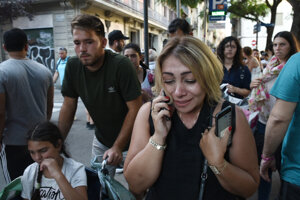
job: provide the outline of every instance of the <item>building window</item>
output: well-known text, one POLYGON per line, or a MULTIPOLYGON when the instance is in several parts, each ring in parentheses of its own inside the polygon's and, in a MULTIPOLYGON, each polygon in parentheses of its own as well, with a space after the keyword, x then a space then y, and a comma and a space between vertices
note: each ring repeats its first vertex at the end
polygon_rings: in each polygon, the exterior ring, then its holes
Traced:
POLYGON ((163 6, 164 11, 163 14, 164 12, 164 17, 167 17, 168 8, 165 6, 163 6))
POLYGON ((139 30, 131 30, 130 33, 130 42, 134 43, 139 45, 140 43, 140 34, 139 30))
POLYGON ((277 13, 276 16, 276 25, 283 25, 283 13, 277 13))

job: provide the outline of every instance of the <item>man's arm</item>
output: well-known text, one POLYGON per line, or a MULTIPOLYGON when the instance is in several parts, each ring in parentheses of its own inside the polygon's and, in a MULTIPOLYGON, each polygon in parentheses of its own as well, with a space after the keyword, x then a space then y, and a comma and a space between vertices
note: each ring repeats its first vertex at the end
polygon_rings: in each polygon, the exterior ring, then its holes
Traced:
POLYGON ((63 136, 64 139, 67 139, 66 138, 74 120, 74 118, 76 111, 77 107, 77 103, 78 99, 76 98, 66 97, 65 95, 64 100, 64 101, 60 111, 58 125, 60 131, 63 136))
POLYGON ((0 151, 1 153, 2 144, 2 140, 3 134, 5 123, 5 111, 6 113, 5 106, 5 93, 1 93, 0 96, 0 151))
POLYGON ((137 113, 140 108, 142 104, 142 96, 140 95, 139 97, 134 100, 126 102, 128 108, 128 112, 123 122, 123 124, 119 134, 116 140, 111 148, 105 152, 103 157, 104 159, 108 156, 109 156, 108 160, 108 164, 115 165, 119 164, 122 160, 122 152, 130 140, 134 123, 137 113))
POLYGON ((56 70, 53 76, 53 81, 55 84, 59 76, 58 70, 57 72, 56 70))
POLYGON ((50 120, 52 115, 53 106, 54 96, 54 86, 50 86, 52 87, 49 87, 47 94, 47 120, 50 120))
POLYGON ((260 173, 265 180, 270 181, 268 174, 268 169, 270 168, 275 171, 275 163, 273 155, 280 144, 282 142, 287 130, 297 104, 296 102, 289 102, 279 99, 277 99, 275 104, 272 110, 266 126, 264 146, 263 151, 262 157, 266 158, 261 160, 260 173))
POLYGON ((265 156, 269 156, 273 155, 283 139, 287 130, 297 104, 296 102, 289 102, 279 99, 277 99, 269 117, 266 128, 265 135, 265 140, 264 144, 263 153, 265 156))

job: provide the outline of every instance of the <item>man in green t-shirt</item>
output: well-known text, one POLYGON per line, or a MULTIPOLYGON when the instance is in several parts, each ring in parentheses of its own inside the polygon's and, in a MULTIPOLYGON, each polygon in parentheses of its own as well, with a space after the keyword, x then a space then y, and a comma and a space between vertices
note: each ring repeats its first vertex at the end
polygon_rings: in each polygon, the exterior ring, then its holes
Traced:
POLYGON ((142 103, 140 83, 129 59, 105 49, 107 41, 105 36, 103 23, 97 17, 85 14, 76 16, 71 23, 74 44, 77 57, 73 57, 68 60, 61 92, 64 97, 64 102, 60 112, 58 124, 61 132, 66 137, 72 125, 77 106, 78 96, 82 99, 96 126, 92 152, 93 156, 98 155, 103 156, 103 160, 108 157, 107 163, 112 166, 108 169, 113 176, 115 167, 122 161, 122 153, 128 146, 135 118, 138 111, 142 103))

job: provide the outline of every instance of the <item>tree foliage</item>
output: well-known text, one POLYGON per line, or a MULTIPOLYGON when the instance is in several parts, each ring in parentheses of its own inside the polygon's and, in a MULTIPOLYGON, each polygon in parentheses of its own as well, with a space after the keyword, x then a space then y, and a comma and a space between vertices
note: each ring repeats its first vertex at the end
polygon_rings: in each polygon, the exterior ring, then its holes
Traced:
POLYGON ((259 18, 260 17, 264 17, 268 13, 267 9, 268 9, 267 5, 263 2, 255 0, 232 0, 230 1, 230 5, 228 8, 228 12, 230 12, 231 13, 233 17, 239 17, 251 20, 253 21, 257 21, 259 18))
MULTIPOLYGON (((181 0, 181 5, 187 6, 193 8, 194 8, 200 3, 204 1, 202 0, 181 0)), ((157 1, 163 3, 161 4, 166 4, 172 8, 175 9, 176 7, 176 0, 155 0, 157 1)))
POLYGON ((31 3, 32 5, 32 0, 1 0, 0 3, 0 21, 3 22, 3 21, 15 19, 20 16, 26 16, 32 19, 33 17, 31 3))

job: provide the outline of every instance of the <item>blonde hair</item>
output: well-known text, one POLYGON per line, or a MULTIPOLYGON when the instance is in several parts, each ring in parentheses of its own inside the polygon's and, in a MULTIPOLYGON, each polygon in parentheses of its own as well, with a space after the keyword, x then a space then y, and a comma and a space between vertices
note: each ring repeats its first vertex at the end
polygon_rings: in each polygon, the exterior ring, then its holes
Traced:
POLYGON ((164 62, 168 57, 172 55, 181 61, 181 63, 190 69, 193 74, 195 78, 202 88, 206 94, 207 99, 208 103, 219 102, 221 98, 221 94, 220 85, 223 78, 223 67, 221 63, 213 52, 202 42, 194 37, 188 36, 186 37, 176 37, 170 40, 164 48, 159 56, 157 60, 157 65, 155 71, 155 85, 153 89, 156 94, 160 92, 163 87, 162 74, 162 67, 164 62))

